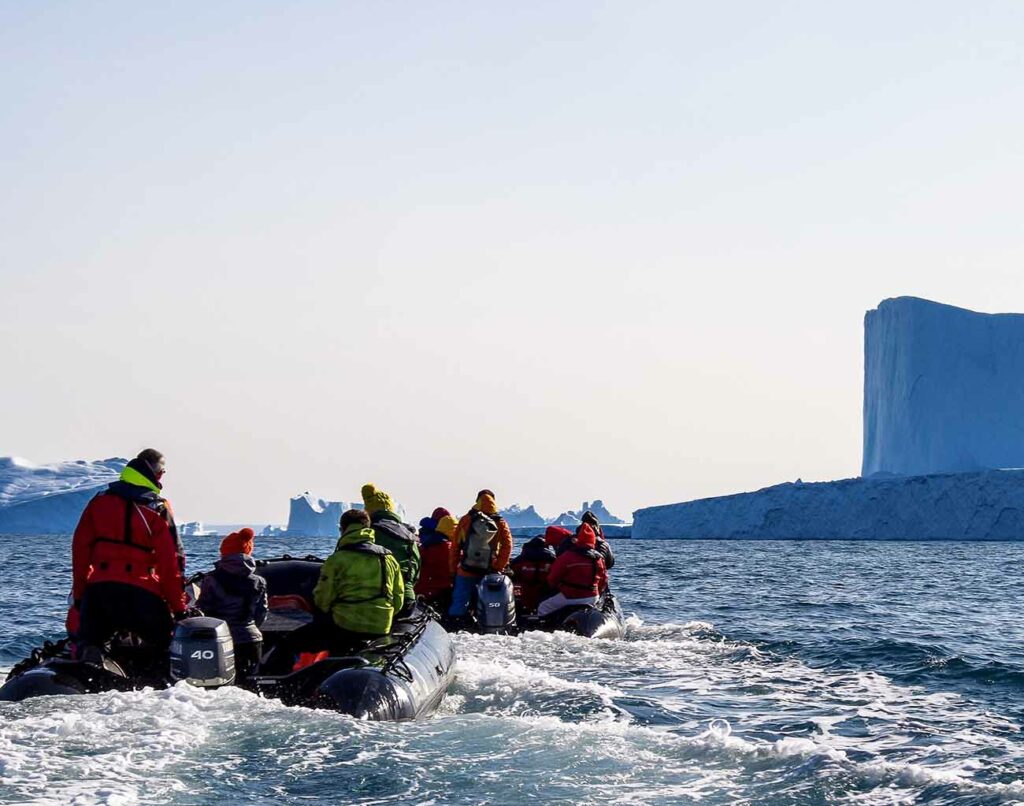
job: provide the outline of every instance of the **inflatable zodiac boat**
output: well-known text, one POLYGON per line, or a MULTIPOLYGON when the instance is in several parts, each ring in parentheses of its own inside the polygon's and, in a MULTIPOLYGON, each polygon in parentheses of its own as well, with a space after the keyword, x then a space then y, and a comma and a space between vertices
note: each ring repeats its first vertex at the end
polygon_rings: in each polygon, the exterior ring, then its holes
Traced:
MULTIPOLYGON (((236 680, 233 645, 227 625, 218 619, 198 617, 184 619, 177 624, 169 652, 160 652, 138 643, 132 636, 118 636, 106 653, 93 652, 89 657, 76 657, 68 640, 46 644, 14 667, 0 691, 0 701, 18 701, 35 696, 166 687, 183 680, 197 686, 214 687, 234 684, 293 705, 330 709, 359 718, 374 720, 400 720, 424 717, 436 710, 454 676, 455 653, 452 641, 430 611, 418 607, 410 617, 395 622, 391 635, 352 648, 351 653, 341 656, 312 655, 300 669, 294 658, 302 649, 295 632, 313 621, 312 593, 323 561, 314 557, 299 559, 286 557, 258 562, 258 573, 267 580, 270 612, 263 626, 263 655, 256 671, 246 679, 236 680)), ((194 584, 202 577, 201 573, 189 581, 194 584)))
POLYGON ((618 600, 611 591, 606 591, 595 605, 565 607, 546 617, 516 612, 522 609, 516 600, 512 581, 504 574, 491 573, 483 577, 476 587, 474 604, 470 611, 470 620, 457 624, 449 624, 450 629, 460 628, 485 634, 516 634, 531 630, 568 632, 589 638, 618 639, 625 636, 625 621, 618 600))

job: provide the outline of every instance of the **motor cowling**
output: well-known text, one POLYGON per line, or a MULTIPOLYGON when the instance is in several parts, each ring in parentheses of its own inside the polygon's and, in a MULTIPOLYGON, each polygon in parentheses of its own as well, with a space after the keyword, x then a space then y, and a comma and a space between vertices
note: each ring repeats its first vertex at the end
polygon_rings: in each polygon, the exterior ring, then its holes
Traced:
POLYGON ((231 684, 235 678, 234 648, 229 628, 223 620, 209 617, 191 617, 178 622, 172 640, 170 650, 170 673, 173 680, 184 680, 193 685, 203 687, 213 687, 231 684))
POLYGON ((486 633, 506 634, 514 630, 516 623, 515 601, 512 581, 504 574, 491 573, 483 577, 477 588, 477 620, 480 631, 486 633))

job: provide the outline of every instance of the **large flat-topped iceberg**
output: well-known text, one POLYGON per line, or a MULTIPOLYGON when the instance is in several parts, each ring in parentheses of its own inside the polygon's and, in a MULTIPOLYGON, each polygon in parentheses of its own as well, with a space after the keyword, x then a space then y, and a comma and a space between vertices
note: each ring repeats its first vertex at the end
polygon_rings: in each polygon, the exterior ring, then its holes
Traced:
POLYGON ((330 501, 313 496, 308 491, 290 499, 289 519, 286 532, 291 535, 311 537, 330 536, 337 536, 341 513, 349 507, 343 502, 330 501))
POLYGON ((818 483, 785 483, 753 492, 647 508, 634 512, 633 539, 668 538, 788 539, 969 540, 1024 539, 1024 470, 996 470, 976 473, 901 477, 860 478, 818 483))
POLYGON ((73 531, 88 500, 116 479, 126 464, 126 459, 114 458, 97 461, 77 460, 41 466, 17 457, 0 457, 0 534, 68 534, 73 531))
POLYGON ((864 425, 862 475, 888 473, 910 475, 1024 467, 1024 314, 985 314, 911 297, 887 299, 865 315, 864 425))

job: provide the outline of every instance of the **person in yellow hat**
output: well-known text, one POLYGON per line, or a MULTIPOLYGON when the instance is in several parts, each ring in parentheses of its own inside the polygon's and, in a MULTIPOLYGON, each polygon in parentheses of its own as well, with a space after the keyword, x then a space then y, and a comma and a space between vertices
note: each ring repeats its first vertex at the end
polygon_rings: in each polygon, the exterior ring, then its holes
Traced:
POLYGON ((415 586, 420 576, 421 561, 417 537, 413 528, 405 524, 396 513, 392 497, 372 484, 368 483, 362 486, 361 493, 365 510, 370 517, 371 525, 375 535, 376 544, 385 548, 393 555, 398 562, 404 582, 404 604, 401 615, 407 615, 412 612, 416 601, 415 586))

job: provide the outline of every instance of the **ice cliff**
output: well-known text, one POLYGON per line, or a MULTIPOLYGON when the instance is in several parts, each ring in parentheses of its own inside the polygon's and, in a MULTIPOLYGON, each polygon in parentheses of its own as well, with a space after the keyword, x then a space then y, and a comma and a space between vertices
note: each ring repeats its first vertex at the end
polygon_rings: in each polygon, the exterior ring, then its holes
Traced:
POLYGON ((862 476, 887 473, 906 475, 970 471, 992 468, 1024 467, 1024 314, 985 314, 911 297, 888 299, 864 316, 864 418, 862 476))
POLYGON ((0 457, 0 534, 69 534, 73 531, 86 504, 94 495, 116 479, 126 464, 126 459, 114 458, 97 461, 78 460, 38 466, 24 459, 13 457, 0 457))
POLYGON ((634 513, 633 539, 657 538, 816 539, 820 538, 917 540, 924 539, 984 540, 1024 538, 1024 470, 998 470, 985 472, 902 477, 859 478, 819 483, 785 483, 759 491, 642 509, 634 513))

